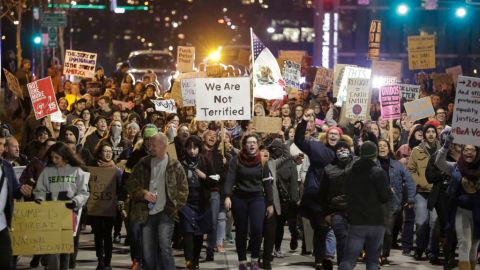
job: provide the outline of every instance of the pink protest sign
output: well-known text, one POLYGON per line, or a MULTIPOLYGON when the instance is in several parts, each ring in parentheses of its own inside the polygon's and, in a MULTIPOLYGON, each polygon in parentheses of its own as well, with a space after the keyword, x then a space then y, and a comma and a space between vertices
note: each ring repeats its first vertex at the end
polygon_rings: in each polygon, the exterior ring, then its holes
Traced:
POLYGON ((52 82, 51 77, 47 77, 28 84, 27 85, 32 104, 35 114, 36 119, 40 119, 56 112, 59 110, 52 82))
POLYGON ((381 111, 381 115, 383 120, 391 120, 400 119, 401 115, 400 100, 400 85, 390 85, 388 86, 382 86, 379 93, 380 97, 381 111))

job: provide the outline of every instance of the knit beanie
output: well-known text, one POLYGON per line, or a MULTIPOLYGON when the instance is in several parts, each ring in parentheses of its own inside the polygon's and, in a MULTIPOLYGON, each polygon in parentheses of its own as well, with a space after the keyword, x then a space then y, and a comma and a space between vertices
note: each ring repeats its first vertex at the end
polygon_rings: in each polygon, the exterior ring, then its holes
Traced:
POLYGON ((377 158, 378 150, 377 145, 374 143, 370 141, 367 141, 363 143, 360 148, 360 157, 363 159, 372 159, 372 160, 377 158))
POLYGON ((331 130, 337 130, 341 138, 343 135, 343 130, 340 128, 336 126, 330 126, 326 131, 327 135, 331 130))
POLYGON ((432 129, 436 131, 435 132, 438 136, 437 130, 435 125, 431 124, 425 124, 423 127, 422 133, 423 131, 423 137, 426 138, 426 133, 428 129, 432 129))
POLYGON ((152 137, 158 133, 158 130, 156 126, 152 124, 148 124, 143 127, 142 134, 144 139, 152 137))
POLYGON ((339 141, 338 141, 334 148, 335 152, 340 149, 343 148, 349 149, 350 151, 350 147, 346 141, 342 140, 341 140, 339 141))

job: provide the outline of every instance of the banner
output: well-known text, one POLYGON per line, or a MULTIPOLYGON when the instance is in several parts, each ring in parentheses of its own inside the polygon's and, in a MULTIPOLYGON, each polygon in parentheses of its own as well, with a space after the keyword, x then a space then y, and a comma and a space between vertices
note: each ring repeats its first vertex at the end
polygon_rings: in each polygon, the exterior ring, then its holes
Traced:
POLYGON ((179 46, 177 48, 177 70, 180 72, 189 72, 193 71, 195 58, 195 47, 179 46))
POLYGON ((282 118, 278 117, 270 117, 258 116, 254 116, 252 120, 256 132, 261 133, 272 133, 277 134, 282 128, 282 118))
POLYGON ((379 20, 372 20, 370 26, 369 37, 369 41, 368 58, 373 60, 374 59, 378 59, 380 54, 381 31, 381 21, 379 20))
POLYGON ((420 88, 420 86, 418 85, 403 84, 399 84, 400 88, 401 99, 405 99, 405 101, 411 101, 415 100, 419 98, 420 88))
POLYGON ((435 56, 435 35, 422 35, 420 36, 408 36, 408 56, 409 68, 410 70, 427 69, 436 69, 435 56))
POLYGON ((321 92, 326 92, 331 88, 333 81, 333 70, 327 68, 321 67, 320 67, 316 69, 316 72, 314 82, 312 88, 312 94, 317 95, 321 92))
POLYGON ((345 117, 352 119, 365 120, 367 116, 367 108, 370 101, 370 79, 354 78, 348 79, 347 90, 347 96, 345 106, 345 117))
POLYGON ((90 196, 87 202, 88 215, 95 216, 106 216, 115 217, 116 213, 117 205, 117 196, 116 192, 117 188, 116 177, 116 172, 114 168, 94 167, 87 167, 90 174, 89 186, 90 196))
POLYGON ((298 63, 302 63, 302 60, 304 56, 308 56, 308 55, 307 51, 301 50, 279 50, 278 54, 278 58, 285 60, 287 60, 298 63))
POLYGON ((380 100, 381 110, 381 115, 383 120, 391 120, 400 119, 401 115, 400 100, 400 89, 399 85, 393 85, 389 86, 384 86, 380 88, 379 96, 380 100))
POLYGON ((334 68, 333 77, 333 97, 336 97, 338 94, 342 80, 344 72, 345 67, 350 66, 356 67, 355 65, 339 64, 335 64, 334 68))
POLYGON ((195 89, 196 85, 195 82, 196 82, 195 78, 190 78, 192 79, 185 79, 181 80, 181 90, 182 96, 181 100, 184 107, 190 107, 195 106, 195 89))
POLYGON ((59 110, 52 82, 51 77, 47 77, 28 84, 27 85, 32 104, 35 114, 37 120, 54 113, 59 110))
POLYGON ((97 57, 97 53, 91 53, 87 52, 70 50, 66 50, 63 74, 76 76, 86 78, 93 78, 95 75, 95 69, 97 57))
POLYGON ((174 99, 162 100, 155 100, 151 99, 151 102, 154 103, 156 112, 157 111, 161 111, 169 113, 177 113, 177 109, 175 104, 175 100, 174 99))
POLYGON ((232 77, 230 78, 200 78, 196 79, 196 91, 195 95, 196 105, 197 120, 203 121, 222 120, 251 120, 250 85, 250 79, 246 77, 232 77))
POLYGON ((412 121, 416 121, 422 119, 435 115, 431 101, 431 97, 425 97, 423 98, 414 100, 414 101, 404 103, 404 106, 408 116, 412 121))
POLYGON ((301 75, 300 73, 301 69, 301 65, 298 63, 289 60, 285 60, 284 63, 283 67, 284 71, 283 75, 286 87, 292 87, 290 88, 300 89, 300 79, 301 75))
POLYGON ((4 73, 7 81, 8 87, 17 97, 23 100, 23 93, 22 89, 19 84, 19 82, 15 75, 9 72, 7 69, 3 68, 4 73))
POLYGON ((400 61, 391 61, 379 60, 375 60, 373 61, 372 62, 372 78, 376 76, 393 77, 397 78, 397 82, 400 82, 402 78, 402 62, 400 61))
POLYGON ((480 146, 480 78, 476 78, 464 76, 459 76, 457 84, 454 109, 452 123, 453 136, 455 137, 454 142, 460 144, 468 144, 480 146))
POLYGON ((348 83, 348 79, 353 78, 362 78, 369 79, 371 75, 371 69, 364 68, 358 67, 346 66, 343 74, 342 79, 337 97, 337 102, 334 104, 337 106, 342 106, 342 103, 346 101, 347 91, 346 87, 348 83))
POLYGON ((13 251, 13 255, 31 255, 46 254, 73 253, 73 225, 72 210, 65 208, 65 201, 50 201, 39 204, 32 202, 16 202, 13 217, 11 232, 11 238, 13 251))
POLYGON ((456 85, 457 83, 458 76, 463 74, 463 70, 461 65, 457 65, 446 69, 445 71, 447 74, 451 74, 453 79, 454 84, 456 85))

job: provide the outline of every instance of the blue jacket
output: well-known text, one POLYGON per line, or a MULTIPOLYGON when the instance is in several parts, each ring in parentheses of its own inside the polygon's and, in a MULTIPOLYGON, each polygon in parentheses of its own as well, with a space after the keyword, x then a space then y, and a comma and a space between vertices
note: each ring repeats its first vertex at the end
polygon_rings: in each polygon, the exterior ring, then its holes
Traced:
POLYGON ((2 177, 5 177, 5 181, 7 182, 7 189, 8 191, 7 196, 7 200, 4 211, 6 218, 8 227, 11 227, 11 225, 14 209, 14 199, 18 199, 22 197, 20 190, 21 186, 17 179, 14 171, 12 165, 8 162, 0 158, 0 165, 2 169, 3 175, 2 177))
POLYGON ((392 159, 390 159, 389 178, 390 182, 390 186, 393 190, 393 209, 400 209, 402 205, 403 200, 404 186, 405 185, 407 192, 407 202, 413 204, 415 201, 416 187, 413 179, 410 174, 400 162, 392 159))

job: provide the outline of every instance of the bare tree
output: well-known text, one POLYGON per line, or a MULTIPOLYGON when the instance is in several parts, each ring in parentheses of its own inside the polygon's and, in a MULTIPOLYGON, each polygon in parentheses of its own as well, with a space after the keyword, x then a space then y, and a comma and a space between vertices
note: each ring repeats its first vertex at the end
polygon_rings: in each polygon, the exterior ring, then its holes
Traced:
POLYGON ((0 8, 0 19, 4 18, 4 17, 11 21, 12 23, 16 25, 16 38, 17 60, 17 66, 20 67, 22 59, 21 36, 22 19, 22 15, 27 9, 27 0, 2 0, 2 5, 0 8))

